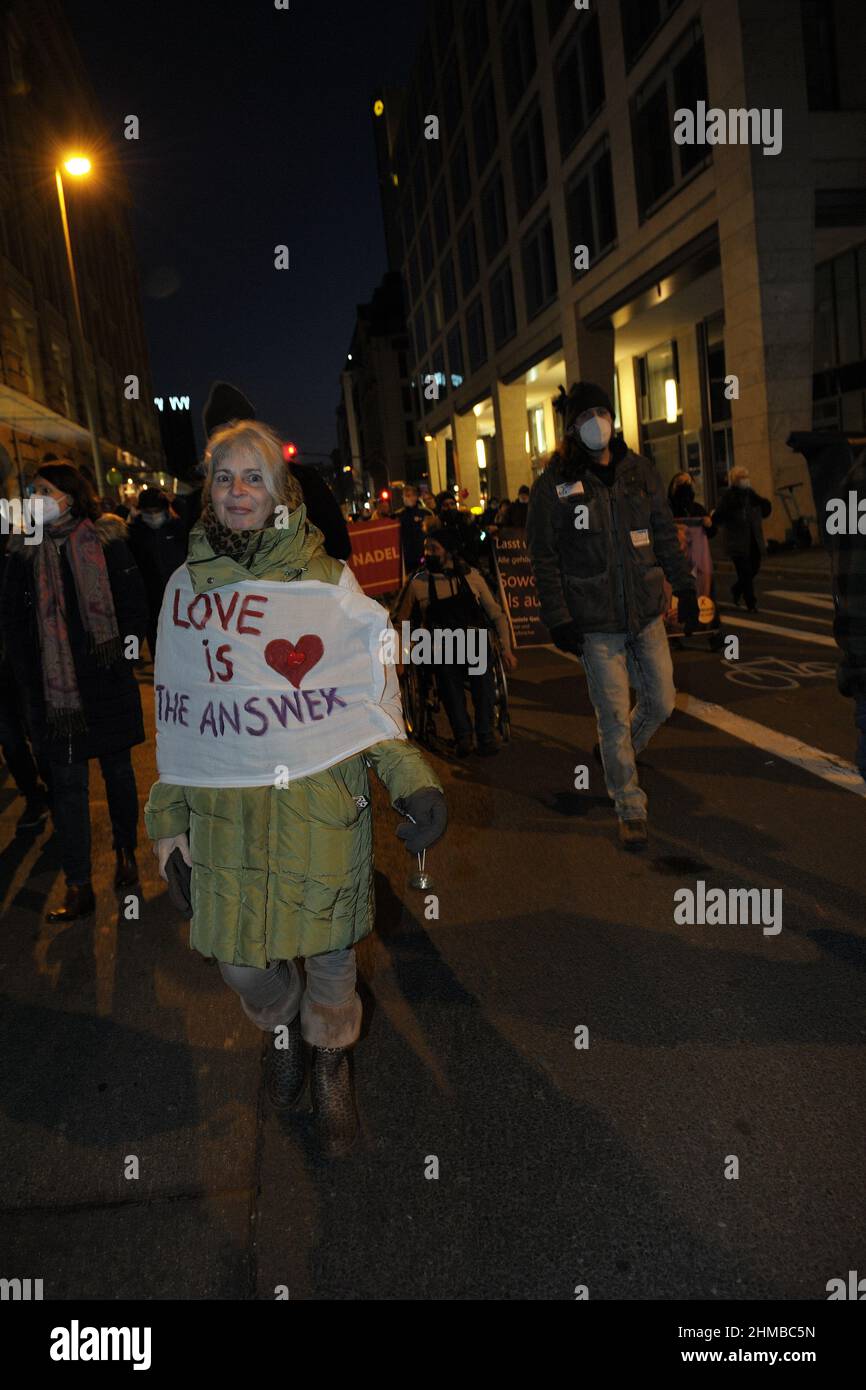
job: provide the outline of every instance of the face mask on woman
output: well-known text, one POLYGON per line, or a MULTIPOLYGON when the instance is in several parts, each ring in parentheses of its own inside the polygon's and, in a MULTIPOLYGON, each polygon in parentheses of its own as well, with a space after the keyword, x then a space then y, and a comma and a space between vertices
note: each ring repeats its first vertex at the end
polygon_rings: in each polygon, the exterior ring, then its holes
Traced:
POLYGON ((168 516, 166 512, 162 511, 160 512, 143 512, 140 514, 144 522, 153 529, 157 529, 167 522, 168 516))
POLYGON ((606 448, 611 436, 612 428, 610 420, 605 416, 594 415, 589 419, 583 422, 579 428, 579 435, 582 442, 587 449, 594 452, 601 452, 606 448))
POLYGON ((432 555, 425 556, 425 565, 426 569, 434 573, 442 572, 443 567, 443 562, 440 557, 432 555))
POLYGON ((749 478, 742 478, 742 477, 737 480, 735 485, 739 488, 745 490, 749 489, 751 485, 749 478))
POLYGON ((694 490, 692 486, 688 484, 682 484, 675 489, 674 497, 677 502, 683 504, 688 505, 692 503, 694 499, 694 490))
POLYGON ((58 500, 50 496, 43 496, 38 499, 42 504, 42 518, 43 524, 49 525, 58 520, 63 514, 58 500))

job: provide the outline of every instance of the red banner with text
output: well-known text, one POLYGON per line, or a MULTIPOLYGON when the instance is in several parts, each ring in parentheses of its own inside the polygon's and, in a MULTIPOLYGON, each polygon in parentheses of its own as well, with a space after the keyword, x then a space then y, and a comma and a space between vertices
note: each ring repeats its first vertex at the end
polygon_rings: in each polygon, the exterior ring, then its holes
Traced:
POLYGON ((402 566, 400 524, 395 519, 350 522, 348 528, 352 549, 349 564, 365 593, 371 596, 393 592, 400 588, 402 580, 402 566))

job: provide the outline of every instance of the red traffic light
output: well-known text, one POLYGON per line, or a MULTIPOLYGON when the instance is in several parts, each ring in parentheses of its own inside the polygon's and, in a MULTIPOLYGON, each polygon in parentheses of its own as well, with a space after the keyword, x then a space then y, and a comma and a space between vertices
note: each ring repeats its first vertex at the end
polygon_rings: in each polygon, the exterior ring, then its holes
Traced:
POLYGON ((384 501, 386 500, 390 500, 391 494, 388 489, 382 489, 379 494, 380 500, 384 501))
POLYGON ((283 445, 283 455, 285 460, 289 461, 295 457, 298 452, 297 447, 294 443, 288 442, 283 445))

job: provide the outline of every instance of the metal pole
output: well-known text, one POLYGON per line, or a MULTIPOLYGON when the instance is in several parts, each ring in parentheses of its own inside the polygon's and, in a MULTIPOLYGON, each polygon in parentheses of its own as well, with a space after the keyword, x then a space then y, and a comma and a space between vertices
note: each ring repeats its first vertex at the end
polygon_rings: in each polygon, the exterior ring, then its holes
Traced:
POLYGON ((81 380, 88 429, 90 433, 93 462, 98 491, 101 497, 105 491, 101 457, 88 379, 83 322, 78 287, 61 173, 58 166, 55 171, 59 205, 67 258, 78 333, 81 380))

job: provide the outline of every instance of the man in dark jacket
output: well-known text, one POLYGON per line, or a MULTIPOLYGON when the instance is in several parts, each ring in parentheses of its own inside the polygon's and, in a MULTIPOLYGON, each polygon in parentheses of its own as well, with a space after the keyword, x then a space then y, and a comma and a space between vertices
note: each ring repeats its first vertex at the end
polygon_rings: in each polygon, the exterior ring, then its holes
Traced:
POLYGON ((855 458, 847 436, 827 433, 794 433, 788 440, 789 446, 803 454, 808 464, 822 541, 830 556, 833 594, 835 610, 834 635, 843 655, 837 671, 837 684, 841 694, 854 700, 857 735, 857 766, 866 779, 866 450, 861 450, 855 458))
POLYGON ((430 515, 429 511, 419 504, 418 489, 411 485, 406 485, 403 490, 403 507, 397 514, 401 530, 401 542, 404 566, 407 575, 412 574, 419 566, 424 553, 424 524, 430 515))
MULTIPOLYGON (((351 553, 351 544, 346 523, 336 499, 324 479, 314 467, 291 460, 289 465, 301 488, 308 518, 323 534, 325 549, 333 558, 347 560, 351 553)), ((229 383, 218 381, 213 383, 203 415, 204 430, 206 439, 218 428, 232 420, 256 419, 255 409, 243 393, 229 383)), ((201 514, 201 486, 179 500, 178 509, 186 526, 187 536, 201 514)))
POLYGON ((713 515, 714 525, 723 531, 726 551, 736 570, 737 578, 731 590, 733 601, 737 605, 744 597, 748 611, 757 612, 754 584, 765 549, 762 521, 770 515, 773 505, 752 489, 748 469, 738 466, 730 472, 730 485, 722 494, 713 515))
POLYGON ((530 490, 528 486, 524 485, 519 488, 517 500, 509 505, 506 526, 511 528, 524 529, 527 524, 528 511, 530 496, 530 490))
POLYGON ((144 580, 148 604, 148 622, 147 635, 151 658, 155 662, 157 625, 165 587, 172 574, 185 562, 187 555, 187 533, 184 524, 172 513, 166 493, 154 488, 144 488, 138 498, 138 515, 128 528, 127 542, 144 580))
POLYGON ((675 696, 672 666, 663 620, 666 576, 678 600, 680 618, 688 632, 700 622, 695 584, 678 541, 676 529, 657 468, 628 449, 621 437, 612 438, 613 412, 608 395, 593 383, 577 383, 557 404, 564 415, 565 437, 532 488, 527 527, 527 542, 543 619, 558 648, 582 658, 599 731, 599 749, 608 791, 616 806, 621 844, 629 850, 647 845, 647 799, 637 780, 636 757, 674 708, 675 696), (637 702, 630 713, 630 684, 636 689, 637 702))

